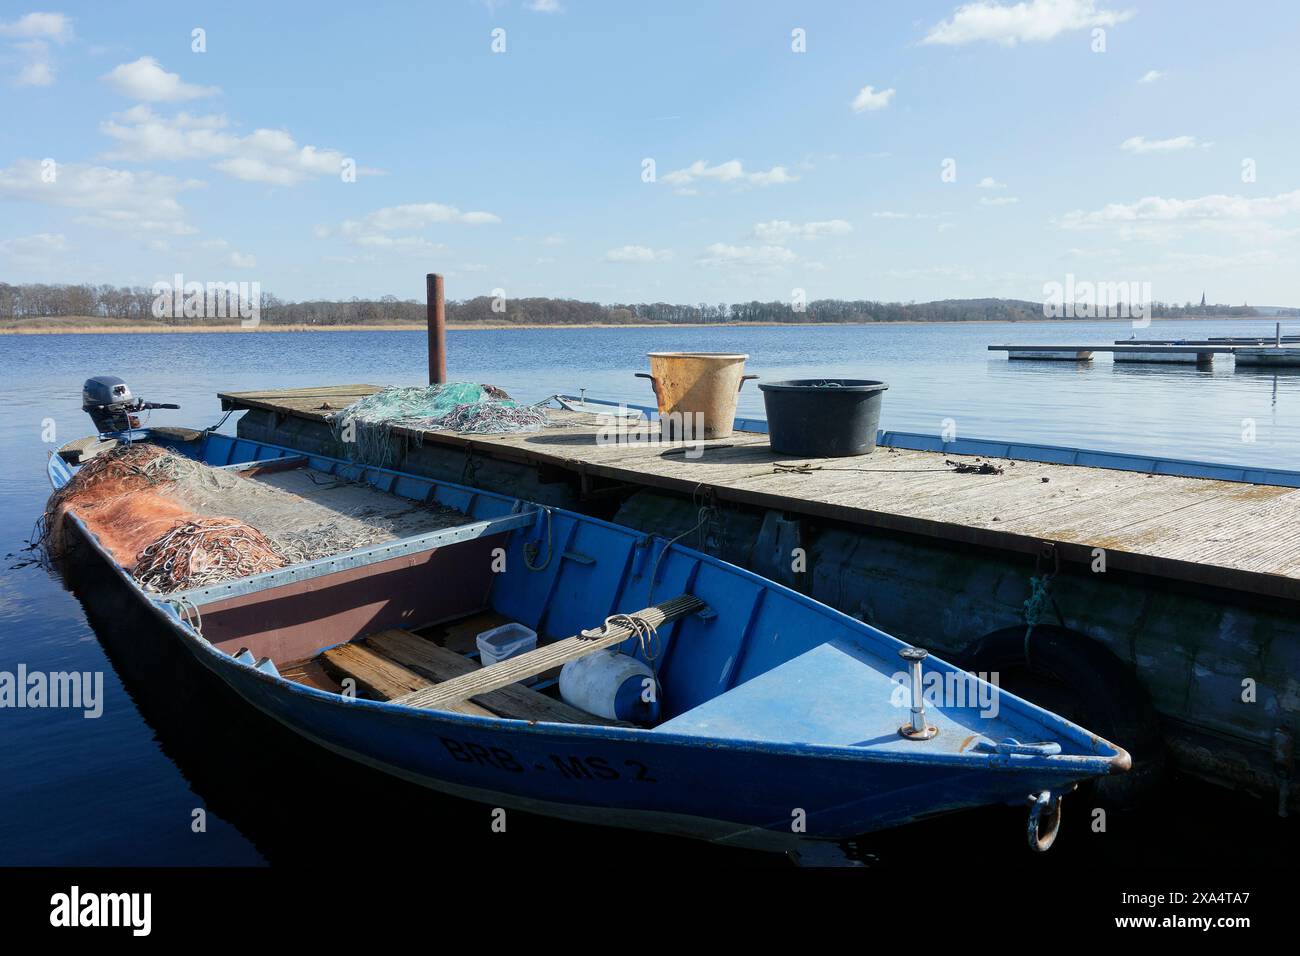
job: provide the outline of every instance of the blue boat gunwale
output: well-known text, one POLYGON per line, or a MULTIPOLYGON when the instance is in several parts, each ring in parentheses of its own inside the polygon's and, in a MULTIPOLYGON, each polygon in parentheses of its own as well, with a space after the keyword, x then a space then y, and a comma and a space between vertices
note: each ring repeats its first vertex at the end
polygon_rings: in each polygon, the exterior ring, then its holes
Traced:
MULTIPOLYGON (((638 727, 600 726, 528 720, 415 708, 395 703, 349 697, 295 682, 240 661, 211 645, 168 597, 147 592, 109 553, 97 536, 74 511, 67 515, 95 552, 168 626, 178 633, 203 664, 229 684, 224 672, 239 667, 243 674, 289 694, 334 707, 357 708, 449 725, 484 729, 505 727, 528 735, 660 744, 681 747, 804 756, 856 762, 903 763, 930 766, 973 767, 1004 772, 1057 770, 1085 777, 1128 770, 1131 762, 1126 750, 997 686, 998 701, 1024 719, 1093 753, 1041 755, 1031 754, 998 755, 969 750, 962 752, 883 752, 847 746, 802 742, 782 742, 679 734, 638 727)), ((678 543, 667 546, 688 559, 723 570, 817 612, 895 651, 910 645, 832 607, 733 564, 678 543)), ((508 502, 525 501, 456 483, 310 454, 306 457, 394 475, 475 495, 482 494, 508 502)), ((661 535, 642 533, 604 520, 550 506, 534 506, 539 510, 620 533, 650 546, 668 544, 661 535)), ((204 431, 201 441, 218 438, 302 457, 303 453, 288 447, 204 431)), ((53 452, 46 467, 55 489, 68 480, 74 472, 53 452)), ((971 676, 943 658, 927 658, 930 670, 971 676)), ((242 463, 249 465, 276 459, 270 456, 242 463)))

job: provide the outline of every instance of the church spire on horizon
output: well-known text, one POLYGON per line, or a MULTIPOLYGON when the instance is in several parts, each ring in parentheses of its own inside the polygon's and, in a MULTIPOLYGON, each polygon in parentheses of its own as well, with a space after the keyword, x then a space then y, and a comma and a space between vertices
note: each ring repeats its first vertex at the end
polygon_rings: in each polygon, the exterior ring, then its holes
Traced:
POLYGON ((1206 295, 1203 290, 1202 298, 1200 304, 1202 308, 1206 307, 1206 295))

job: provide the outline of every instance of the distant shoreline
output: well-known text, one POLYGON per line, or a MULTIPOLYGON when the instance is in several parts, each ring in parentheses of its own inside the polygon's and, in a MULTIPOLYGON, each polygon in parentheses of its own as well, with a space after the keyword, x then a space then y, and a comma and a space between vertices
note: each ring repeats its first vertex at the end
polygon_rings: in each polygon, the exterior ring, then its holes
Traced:
MULTIPOLYGON (((648 323, 447 323, 448 331, 555 329, 634 329, 785 327, 792 328, 850 326, 959 325, 1100 322, 1131 326, 1133 320, 1125 318, 1060 319, 1027 319, 909 320, 852 322, 806 322, 648 323)), ((182 326, 69 324, 65 326, 0 327, 0 335, 123 334, 186 334, 190 333, 229 334, 394 331, 426 331, 426 324, 375 324, 301 325, 261 325, 255 328, 225 325, 204 325, 182 326)), ((1190 316, 1186 317, 1151 319, 1152 324, 1165 321, 1190 322, 1296 322, 1298 317, 1244 316, 1190 316)))

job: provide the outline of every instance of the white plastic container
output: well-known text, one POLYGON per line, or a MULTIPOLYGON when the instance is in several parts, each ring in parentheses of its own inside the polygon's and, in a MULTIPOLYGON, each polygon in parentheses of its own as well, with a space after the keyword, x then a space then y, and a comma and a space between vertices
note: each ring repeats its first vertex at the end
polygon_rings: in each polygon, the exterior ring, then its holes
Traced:
POLYGON ((526 626, 516 623, 510 623, 479 633, 475 639, 481 656, 482 666, 488 666, 535 649, 537 645, 537 633, 526 626))
POLYGON ((653 670, 640 660, 612 649, 591 654, 566 663, 561 670, 558 683, 561 696, 566 703, 592 714, 612 720, 624 720, 650 726, 657 722, 659 712, 658 687, 653 670))

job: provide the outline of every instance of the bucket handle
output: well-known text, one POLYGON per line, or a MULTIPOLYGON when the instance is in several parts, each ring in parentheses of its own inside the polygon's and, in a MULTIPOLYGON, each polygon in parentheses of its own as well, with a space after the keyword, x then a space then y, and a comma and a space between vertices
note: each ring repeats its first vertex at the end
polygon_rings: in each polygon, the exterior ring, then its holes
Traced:
MULTIPOLYGON (((657 400, 659 399, 659 385, 656 379, 651 373, 636 372, 635 377, 648 379, 651 383, 657 400)), ((756 374, 744 374, 741 377, 738 387, 738 392, 742 389, 746 381, 758 379, 760 376, 756 374)))
POLYGON ((659 385, 656 379, 651 373, 637 372, 635 377, 648 379, 651 383, 657 401, 662 409, 662 403, 660 399, 660 394, 659 385))

